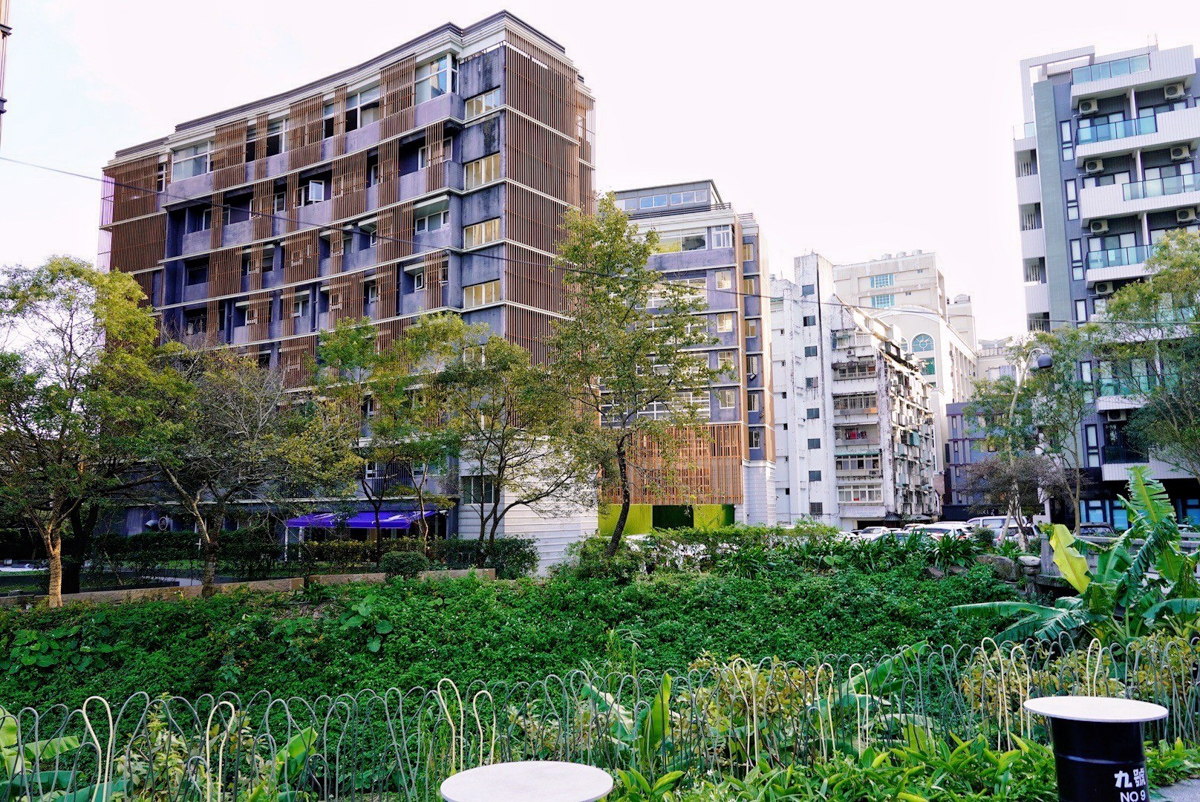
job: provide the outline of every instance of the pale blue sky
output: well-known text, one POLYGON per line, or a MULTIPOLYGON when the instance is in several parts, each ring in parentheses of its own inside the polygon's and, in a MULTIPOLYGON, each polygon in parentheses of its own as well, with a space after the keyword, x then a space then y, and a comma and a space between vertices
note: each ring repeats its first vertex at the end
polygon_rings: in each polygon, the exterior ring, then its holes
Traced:
MULTIPOLYGON (((660 2, 617 0, 596 4, 542 0, 383 3, 376 0, 249 0, 203 4, 148 0, 14 0, 2 155, 96 175, 116 149, 167 134, 176 123, 299 85, 364 60, 448 20, 466 25, 505 7, 565 45, 598 99, 599 184, 605 190, 710 177, 740 211, 755 211, 766 236, 773 273, 790 274, 792 257, 814 248, 836 261, 857 261, 903 250, 937 250, 949 292, 972 294, 982 337, 999 336, 1024 329, 1011 137, 1021 115, 1018 61, 1025 57, 1092 43, 1103 53, 1143 45, 1158 35, 1162 48, 1200 42, 1200 23, 1177 2, 1040 2, 1035 4, 905 3, 660 2)), ((0 162, 0 264, 36 263, 55 251, 95 258, 99 185, 0 162)))

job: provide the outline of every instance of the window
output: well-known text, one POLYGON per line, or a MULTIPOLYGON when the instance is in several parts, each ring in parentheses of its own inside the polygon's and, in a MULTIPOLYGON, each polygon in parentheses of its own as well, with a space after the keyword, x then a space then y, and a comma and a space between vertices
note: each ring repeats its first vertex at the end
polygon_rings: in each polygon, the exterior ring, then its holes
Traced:
POLYGON ((731 409, 735 407, 736 403, 736 391, 731 388, 721 388, 716 391, 719 409, 731 409))
POLYGON ((296 296, 293 301, 293 307, 292 314, 293 318, 301 318, 309 316, 309 297, 307 291, 296 296))
POLYGON ((296 206, 298 207, 326 201, 325 185, 324 181, 318 180, 313 180, 297 188, 296 206))
POLYGON ((762 394, 759 392, 750 392, 747 396, 748 403, 747 406, 749 412, 760 412, 762 404, 762 394))
POLYGON ((286 213, 286 196, 284 192, 274 193, 272 207, 275 214, 286 213))
POLYGON ((762 448, 762 431, 759 429, 751 429, 749 432, 749 449, 757 449, 762 448))
POLYGON ((500 105, 498 87, 474 96, 466 100, 465 105, 465 119, 470 120, 487 113, 496 108, 500 105))
MULTIPOLYGON (((430 152, 430 146, 426 145, 421 147, 418 151, 418 169, 424 169, 430 165, 432 156, 430 152)), ((453 143, 451 138, 447 137, 442 140, 442 152, 439 164, 452 160, 453 152, 453 143)))
POLYGON ((743 278, 743 295, 757 295, 758 279, 757 277, 752 276, 743 278))
POLYGON ((364 89, 348 97, 346 102, 345 125, 346 131, 352 131, 379 120, 380 88, 376 86, 368 89, 364 89))
POLYGON ((807 315, 802 317, 802 322, 804 327, 811 327, 816 325, 816 315, 807 315))
POLYGON ((815 284, 803 284, 801 290, 802 288, 802 296, 811 296, 815 294, 815 284))
POLYGON ((1075 319, 1077 323, 1085 323, 1088 319, 1087 303, 1085 299, 1075 300, 1075 319))
POLYGON ((1072 239, 1070 242, 1070 247, 1072 271, 1072 279, 1078 281, 1084 279, 1084 260, 1082 247, 1082 243, 1080 239, 1072 239))
POLYGON ((1060 143, 1061 157, 1064 162, 1074 160, 1074 152, 1071 125, 1070 121, 1062 121, 1060 124, 1060 143))
POLYGON ((465 189, 470 190, 499 179, 500 175, 500 155, 496 153, 468 163, 464 167, 464 181, 465 189))
POLYGON ((744 323, 745 335, 747 338, 759 337, 759 319, 746 319, 744 323))
POLYGON ((744 242, 742 248, 742 262, 755 260, 755 243, 751 242, 744 242))
POLYGON ((760 372, 761 358, 759 355, 748 355, 746 358, 746 366, 747 372, 751 378, 760 372))
POLYGON ((809 438, 807 442, 807 446, 809 450, 816 450, 821 448, 821 442, 820 438, 809 438))
POLYGON ((364 297, 365 302, 367 305, 378 303, 380 296, 380 292, 378 284, 373 281, 364 283, 365 296, 364 297))
POLYGON ((806 377, 805 381, 805 385, 806 389, 814 389, 818 388, 819 384, 818 377, 806 377))
POLYGON ((471 225, 464 228, 464 248, 471 248, 495 241, 500 239, 500 221, 498 217, 490 220, 471 225))
POLYGON ((1100 467, 1100 452, 1098 434, 1098 426, 1094 424, 1084 425, 1084 436, 1086 455, 1086 463, 1087 467, 1100 467))
POLYGON ((210 207, 203 209, 194 209, 194 226, 193 231, 201 231, 210 230, 212 226, 212 211, 210 207))
POLYGON ((717 353, 717 369, 723 373, 728 373, 733 370, 734 360, 734 351, 721 351, 717 353))
POLYGON ((200 265, 196 266, 189 266, 186 271, 185 281, 187 286, 193 286, 207 282, 208 276, 208 272, 207 265, 200 265))
POLYGON ((838 489, 838 501, 844 503, 863 503, 880 502, 882 498, 882 488, 878 485, 840 485, 838 489))
POLYGON ((696 190, 694 191, 688 191, 673 193, 669 196, 671 205, 701 203, 707 202, 707 190, 696 190))
POLYGON ((805 357, 814 357, 818 356, 818 346, 805 346, 803 352, 805 357))
POLYGON ((880 295, 872 296, 871 300, 873 308, 889 308, 895 305, 895 294, 886 294, 884 295, 880 295))
POLYGON ((1079 212, 1077 192, 1077 186, 1074 179, 1069 179, 1065 181, 1066 203, 1066 212, 1068 220, 1079 220, 1079 212))
POLYGON ((875 275, 870 277, 870 287, 873 289, 890 287, 894 285, 895 275, 891 273, 875 275))
POLYGON ((723 226, 717 226, 712 229, 712 246, 714 249, 719 248, 732 248, 732 228, 728 225, 723 226))
POLYGON ((920 334, 913 338, 912 345, 912 349, 914 353, 920 353, 929 352, 934 350, 934 342, 932 336, 927 334, 920 334))
POLYGON ((722 313, 717 315, 717 333, 728 333, 733 331, 733 327, 734 315, 731 313, 722 313))
POLYGON ((165 191, 167 186, 168 172, 168 162, 160 162, 157 167, 156 184, 156 191, 161 193, 165 191))
POLYGON ((819 516, 823 515, 823 502, 810 502, 809 508, 810 508, 809 512, 810 516, 819 516))
POLYGON ((703 229, 688 230, 660 233, 655 253, 669 253, 702 250, 707 249, 708 229, 703 229))
POLYGON ((639 209, 647 209, 659 207, 663 207, 667 205, 667 194, 660 194, 662 195, 645 196, 638 199, 637 204, 639 209))
POLYGON ((936 359, 931 357, 923 360, 920 365, 920 374, 924 376, 932 376, 936 375, 936 359))
POLYGON ((499 292, 500 284, 499 279, 465 287, 463 305, 464 309, 468 309, 494 303, 499 300, 499 292))
POLYGON ((211 158, 212 142, 205 142, 172 152, 172 180, 177 181, 211 172, 211 158))
POLYGON ((822 480, 822 472, 819 470, 810 470, 808 473, 808 478, 810 482, 816 482, 822 480))
POLYGON ((820 418, 820 408, 807 408, 806 413, 806 419, 811 420, 815 420, 820 418))
POLYGON ((415 72, 415 103, 419 104, 455 90, 456 82, 457 66, 453 56, 446 54, 434 60, 418 66, 415 72))
POLYGON ((467 504, 491 504, 496 502, 496 488, 493 476, 462 476, 462 503, 467 504))
POLYGON ((416 232, 431 232, 436 231, 449 224, 449 214, 448 210, 442 210, 419 217, 415 218, 414 227, 416 232))
POLYGON ((732 275, 731 271, 725 270, 715 272, 716 289, 727 290, 732 288, 732 275))

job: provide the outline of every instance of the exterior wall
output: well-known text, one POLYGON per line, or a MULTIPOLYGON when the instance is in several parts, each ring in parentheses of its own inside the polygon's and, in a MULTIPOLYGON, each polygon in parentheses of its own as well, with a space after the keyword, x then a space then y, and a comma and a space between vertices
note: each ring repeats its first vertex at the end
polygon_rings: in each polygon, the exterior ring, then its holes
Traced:
POLYGON ((888 296, 894 296, 894 305, 919 307, 933 310, 943 317, 947 315, 947 299, 944 277, 937 267, 935 253, 917 250, 911 253, 886 254, 879 259, 856 263, 836 265, 835 272, 837 295, 848 305, 875 308, 888 296))
POLYGON ((2 131, 3 114, 5 110, 5 95, 4 90, 5 80, 5 70, 8 41, 11 31, 9 24, 9 0, 0 0, 0 131, 2 131))
MULTIPOLYGON (((1107 295, 1146 274, 1144 263, 1156 240, 1168 229, 1197 226, 1188 220, 1200 205, 1200 196, 1185 176, 1196 174, 1195 146, 1200 139, 1200 84, 1196 84, 1197 65, 1191 45, 1163 50, 1154 45, 1101 57, 1090 47, 1033 58, 1021 63, 1026 127, 1014 142, 1029 330, 1036 331, 1103 318, 1107 295), (1179 96, 1167 97, 1168 87, 1179 96), (1181 144, 1186 151, 1172 153, 1181 144)), ((1200 494, 1164 465, 1126 447, 1124 433, 1125 413, 1138 402, 1105 378, 1105 366, 1092 360, 1079 368, 1097 379, 1097 413, 1085 421, 1081 433, 1091 485, 1079 514, 1086 520, 1103 520, 1119 525, 1124 522, 1117 496, 1122 493, 1130 464, 1148 464, 1152 475, 1164 481, 1181 515, 1200 506, 1200 494)))
MULTIPOLYGON (((469 324, 482 323, 543 359, 550 321, 566 309, 561 271, 550 270, 564 212, 593 206, 594 101, 563 47, 505 11, 470 26, 444 25, 370 61, 304 87, 179 125, 170 136, 120 151, 105 169, 99 266, 132 274, 160 316, 163 333, 199 347, 235 347, 282 371, 290 389, 304 389, 306 358, 315 354, 318 333, 344 319, 372 319, 382 348, 422 315, 457 310, 469 324), (445 58, 452 67, 439 95, 417 76, 420 70, 445 58), (487 238, 467 239, 474 226, 491 221, 487 238), (478 172, 472 163, 489 156, 495 168, 478 172), (496 291, 482 295, 473 287, 497 281, 496 291), (192 160, 192 148, 209 149, 207 158, 192 160)), ((573 513, 556 525, 536 516, 513 519, 509 531, 527 523, 533 536, 547 538, 546 559, 561 554, 560 540, 596 526, 573 513)))
MULTIPOLYGON (((535 541, 539 556, 539 573, 544 573, 550 567, 565 561, 571 545, 580 542, 598 531, 597 511, 595 507, 551 505, 516 506, 506 514, 497 532, 497 537, 519 537, 535 541)), ((480 504, 461 504, 459 508, 458 537, 466 539, 480 537, 480 504)), ((501 501, 508 504, 512 497, 505 493, 501 501)))

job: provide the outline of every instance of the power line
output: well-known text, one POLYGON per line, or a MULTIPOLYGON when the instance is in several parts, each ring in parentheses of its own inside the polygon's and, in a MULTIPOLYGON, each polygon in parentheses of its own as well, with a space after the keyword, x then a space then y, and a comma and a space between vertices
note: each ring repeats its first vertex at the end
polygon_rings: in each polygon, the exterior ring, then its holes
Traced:
MULTIPOLYGON (((1 161, 98 183, 120 187, 147 194, 164 195, 170 200, 189 202, 197 199, 172 195, 168 192, 119 181, 106 176, 100 177, 4 156, 0 156, 1 161)), ((856 310, 874 316, 896 313, 932 316, 945 320, 939 312, 923 308, 871 307, 836 301, 823 301, 801 296, 801 303, 856 310)), ((517 259, 504 255, 479 252, 472 252, 469 256, 492 259, 509 263, 611 278, 616 276, 572 265, 557 264, 548 266, 539 262, 517 259)), ((288 224, 303 225, 301 220, 283 215, 248 210, 250 217, 263 218, 288 224)), ((732 288, 715 291, 737 296, 770 301, 773 297, 767 294, 747 292, 732 288)), ((1116 325, 1164 326, 1161 321, 1123 321, 1097 320, 1089 322, 1116 325)), ((417 242, 396 237, 376 234, 377 239, 418 247, 417 242)), ((243 211, 248 211, 225 203, 209 203, 215 208, 243 211)), ((1043 318, 1044 322, 1071 325, 1076 325, 1077 321, 1043 318)), ((435 252, 443 249, 431 249, 423 251, 416 251, 404 258, 435 252)))

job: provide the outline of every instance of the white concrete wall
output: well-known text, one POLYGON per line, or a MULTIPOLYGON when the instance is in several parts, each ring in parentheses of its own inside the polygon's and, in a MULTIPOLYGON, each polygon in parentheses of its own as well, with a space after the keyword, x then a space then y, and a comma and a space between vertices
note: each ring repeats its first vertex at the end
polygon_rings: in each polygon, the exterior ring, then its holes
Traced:
MULTIPOLYGON (((506 514, 497 532, 497 537, 514 537, 534 540, 539 554, 539 573, 544 573, 550 566, 563 562, 567 555, 568 547, 594 534, 598 530, 597 510, 595 506, 555 504, 539 504, 532 507, 522 506, 515 507, 506 514)), ((480 527, 480 505, 464 505, 459 507, 459 537, 465 539, 478 538, 480 527)))

